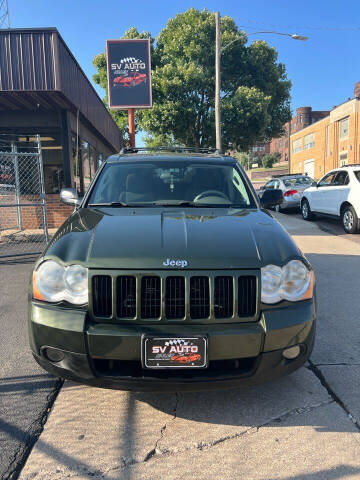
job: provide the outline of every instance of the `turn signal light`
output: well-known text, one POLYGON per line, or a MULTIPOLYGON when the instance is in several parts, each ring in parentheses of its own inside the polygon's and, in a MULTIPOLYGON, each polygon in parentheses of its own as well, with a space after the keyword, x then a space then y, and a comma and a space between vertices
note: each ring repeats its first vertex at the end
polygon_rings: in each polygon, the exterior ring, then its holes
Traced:
POLYGON ((298 193, 298 191, 296 190, 289 190, 284 193, 284 197, 292 196, 293 195, 298 193))

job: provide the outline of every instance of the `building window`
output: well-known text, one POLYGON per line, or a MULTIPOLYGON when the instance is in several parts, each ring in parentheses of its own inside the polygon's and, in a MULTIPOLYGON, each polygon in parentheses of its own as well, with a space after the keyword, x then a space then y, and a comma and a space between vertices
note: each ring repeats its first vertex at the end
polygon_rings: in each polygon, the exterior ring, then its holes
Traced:
POLYGON ((348 164, 348 153, 346 150, 345 152, 341 152, 339 156, 339 166, 341 167, 348 164))
POLYGON ((315 135, 316 134, 312 133, 307 135, 304 137, 304 150, 306 150, 314 147, 315 145, 315 135))
POLYGON ((339 137, 341 140, 344 139, 348 138, 349 132, 349 117, 347 117, 339 121, 339 137))
POLYGON ((293 146, 292 150, 294 154, 300 152, 302 148, 302 139, 300 138, 301 139, 294 140, 292 146, 293 144, 293 146))
POLYGON ((326 130, 326 155, 327 157, 330 156, 330 125, 327 125, 326 130))

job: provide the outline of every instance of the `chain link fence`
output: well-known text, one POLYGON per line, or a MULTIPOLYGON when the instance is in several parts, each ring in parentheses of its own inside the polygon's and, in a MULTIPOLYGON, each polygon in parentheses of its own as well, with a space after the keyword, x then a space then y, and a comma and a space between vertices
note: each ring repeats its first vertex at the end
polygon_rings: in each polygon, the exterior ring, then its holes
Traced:
POLYGON ((40 137, 39 135, 30 138, 17 135, 1 134, 0 139, 0 259, 12 256, 28 255, 41 253, 48 240, 46 205, 40 137))

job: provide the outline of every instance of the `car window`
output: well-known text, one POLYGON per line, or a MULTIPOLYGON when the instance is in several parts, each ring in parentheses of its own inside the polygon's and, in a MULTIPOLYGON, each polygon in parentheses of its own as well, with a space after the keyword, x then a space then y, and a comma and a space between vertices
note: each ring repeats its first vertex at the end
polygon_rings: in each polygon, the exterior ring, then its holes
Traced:
POLYGON ((319 187, 324 186, 329 186, 332 182, 337 172, 333 172, 326 175, 319 181, 318 185, 319 187))
POLYGON ((282 180, 287 188, 295 186, 309 186, 313 183, 313 179, 310 177, 306 175, 303 176, 295 177, 282 180))
POLYGON ((210 204, 214 206, 231 205, 242 208, 255 207, 255 201, 240 171, 232 165, 221 165, 203 162, 194 162, 172 159, 170 160, 156 160, 149 162, 109 163, 104 167, 89 196, 88 204, 108 204, 114 202, 121 202, 125 204, 174 205, 184 202, 190 202, 196 204, 210 204))
POLYGON ((280 185, 280 181, 279 180, 275 180, 274 183, 274 187, 272 188, 276 189, 279 189, 280 185))
POLYGON ((274 180, 269 181, 265 186, 265 189, 274 189, 274 182, 275 184, 274 180))
POLYGON ((358 181, 360 182, 360 170, 356 171, 354 171, 354 174, 358 181))
POLYGON ((333 184, 336 185, 347 185, 349 182, 349 176, 347 172, 345 171, 341 171, 337 173, 333 181, 333 184))

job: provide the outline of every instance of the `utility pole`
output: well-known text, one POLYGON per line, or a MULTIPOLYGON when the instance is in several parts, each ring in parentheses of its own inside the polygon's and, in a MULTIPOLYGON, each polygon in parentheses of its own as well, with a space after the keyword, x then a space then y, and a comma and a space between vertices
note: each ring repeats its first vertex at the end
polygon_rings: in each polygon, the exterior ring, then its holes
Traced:
POLYGON ((215 52, 215 118, 216 140, 216 148, 219 153, 222 153, 222 146, 221 123, 221 101, 220 97, 221 81, 221 70, 220 66, 221 60, 221 43, 220 20, 220 16, 219 12, 215 12, 215 25, 216 29, 215 52))
POLYGON ((8 5, 8 0, 0 0, 0 29, 6 29, 10 28, 10 19, 8 5))
POLYGON ((128 109, 129 131, 129 133, 130 147, 134 147, 136 146, 135 141, 135 109, 133 108, 129 108, 131 109, 128 109))

